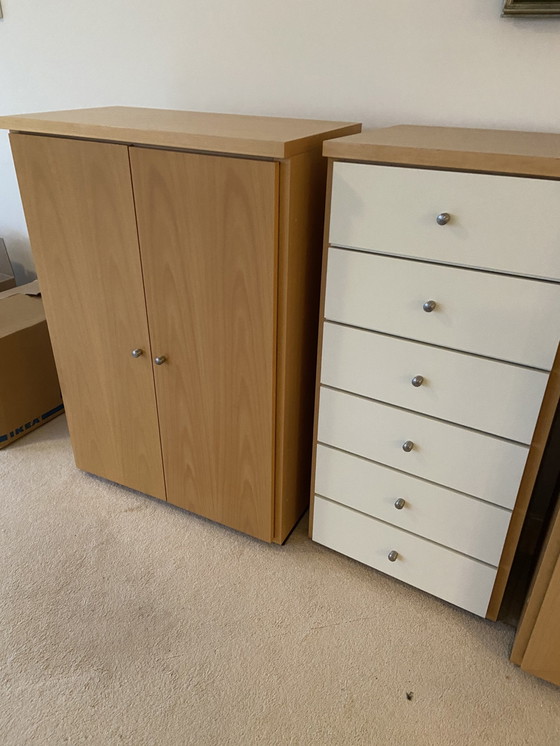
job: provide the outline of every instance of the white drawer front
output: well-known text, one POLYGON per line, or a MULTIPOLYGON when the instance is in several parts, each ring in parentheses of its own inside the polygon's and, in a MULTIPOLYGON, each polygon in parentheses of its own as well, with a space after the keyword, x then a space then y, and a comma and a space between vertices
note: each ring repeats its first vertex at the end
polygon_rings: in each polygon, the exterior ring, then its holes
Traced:
POLYGON ((410 341, 326 322, 323 331, 321 383, 393 404, 523 443, 530 443, 548 378, 547 373, 410 341), (410 382, 419 376, 424 379, 416 387, 410 382))
POLYGON ((509 509, 513 508, 528 452, 528 447, 446 423, 377 402, 359 398, 353 395, 321 387, 319 407, 318 441, 364 457, 496 504, 509 509), (408 453, 402 447, 405 441, 412 441, 415 447, 408 453))
POLYGON ((319 444, 317 448, 316 464, 315 493, 473 557, 494 566, 498 565, 511 515, 510 511, 478 500, 353 455, 319 444), (399 500, 404 501, 404 506, 397 509, 395 503, 400 506, 399 500))
POLYGON ((560 286, 551 283, 381 256, 330 247, 328 260, 325 311, 325 319, 539 368, 550 371, 558 343, 558 326, 555 322, 560 316, 560 286), (427 301, 436 301, 436 308, 431 312, 425 312, 422 305, 427 301))
POLYGON ((560 182, 556 181, 469 173, 439 171, 337 162, 334 167, 330 231, 329 241, 333 244, 444 262, 499 270, 516 274, 540 276, 560 280, 560 182), (450 222, 441 226, 435 220, 440 213, 451 214, 450 222))
POLYGON ((312 540, 317 542, 476 614, 485 616, 496 573, 495 568, 412 535, 345 507, 315 496, 312 540), (398 552, 398 558, 393 563, 387 559, 390 551, 398 552))

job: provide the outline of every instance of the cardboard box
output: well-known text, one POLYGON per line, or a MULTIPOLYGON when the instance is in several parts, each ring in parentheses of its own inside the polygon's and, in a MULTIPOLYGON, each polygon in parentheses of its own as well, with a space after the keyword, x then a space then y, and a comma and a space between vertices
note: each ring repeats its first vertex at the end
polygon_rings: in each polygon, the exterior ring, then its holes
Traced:
POLYGON ((3 239, 0 238, 0 292, 16 287, 16 284, 12 268, 3 239))
POLYGON ((64 409, 41 298, 28 296, 26 292, 38 292, 38 284, 32 283, 0 294, 0 449, 62 413, 64 409))
POLYGON ((11 276, 0 273, 0 292, 15 287, 15 277, 11 276))

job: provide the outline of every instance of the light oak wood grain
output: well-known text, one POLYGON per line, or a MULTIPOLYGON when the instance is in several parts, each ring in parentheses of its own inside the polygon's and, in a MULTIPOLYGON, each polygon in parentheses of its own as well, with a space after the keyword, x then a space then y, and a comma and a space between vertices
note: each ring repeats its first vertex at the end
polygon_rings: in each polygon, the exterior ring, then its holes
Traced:
POLYGON ((544 177, 560 178, 560 134, 447 127, 432 127, 408 125, 401 125, 392 127, 365 131, 359 134, 325 142, 323 154, 332 158, 403 165, 525 175, 544 177))
POLYGON ((560 639, 558 633, 558 620, 560 616, 560 504, 558 502, 548 535, 543 548, 518 628, 510 659, 528 672, 552 682, 560 685, 560 639))
POLYGON ((324 336, 324 315, 329 244, 329 227, 331 218, 333 170, 333 160, 329 158, 327 162, 327 172, 323 239, 321 273, 320 297, 319 302, 317 350, 315 365, 315 386, 313 431, 312 440, 313 444, 311 470, 310 502, 308 535, 312 539, 313 532, 315 488, 317 465, 317 449, 318 437, 320 386, 322 374, 322 352, 324 336))
POLYGON ((320 145, 326 137, 336 137, 359 132, 362 126, 358 123, 331 121, 228 114, 127 107, 101 107, 99 108, 49 112, 0 117, 0 127, 14 131, 89 138, 134 144, 142 144, 202 151, 232 153, 273 158, 286 158, 320 145))
MULTIPOLYGON (((324 138, 360 131, 356 123, 110 107, 0 118, 0 125, 53 143, 62 137, 126 144, 135 167, 137 214, 144 260, 145 295, 127 301, 144 307, 155 342, 149 356, 164 355, 169 359, 163 366, 155 366, 144 356, 140 362, 151 367, 159 396, 159 419, 166 471, 173 502, 268 541, 283 542, 305 508, 308 482, 319 254, 323 208, 325 163, 320 154, 324 138), (214 153, 245 157, 217 158, 214 153)), ((88 190, 75 183, 75 198, 88 202, 88 190)), ((127 198, 107 197, 119 209, 127 198)), ((62 178, 68 163, 63 162, 57 171, 62 178)))
POLYGON ((166 355, 167 363, 154 368, 169 502, 269 542, 273 532, 273 482, 275 385, 278 165, 274 163, 133 147, 131 157, 141 250, 145 273, 146 297, 154 355, 166 355))
POLYGON ((560 686, 560 637, 558 627, 560 616, 560 555, 551 577, 521 664, 521 668, 527 672, 560 686))
POLYGON ((325 195, 326 163, 318 149, 282 162, 280 166, 280 244, 278 282, 278 335, 276 481, 275 541, 282 542, 308 506, 311 462, 318 304, 321 272, 321 253, 325 195))
MULTIPOLYGON (((511 660, 518 665, 522 664, 527 647, 535 628, 536 622, 552 579, 555 568, 560 557, 560 501, 558 501, 550 526, 524 605, 511 654, 511 660)), ((556 635, 555 640, 559 642, 556 635)))
POLYGON ((11 141, 34 256, 42 289, 46 314, 66 408, 76 462, 80 468, 165 500, 165 493, 149 341, 127 148, 123 146, 12 134, 11 141), (133 348, 142 348, 146 354, 135 360, 130 354, 133 348))

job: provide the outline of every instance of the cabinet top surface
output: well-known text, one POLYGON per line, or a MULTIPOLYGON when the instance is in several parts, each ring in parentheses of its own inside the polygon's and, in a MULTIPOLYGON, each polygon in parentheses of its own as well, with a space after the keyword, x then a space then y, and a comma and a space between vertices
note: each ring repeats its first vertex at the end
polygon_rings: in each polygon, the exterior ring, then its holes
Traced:
POLYGON ((21 132, 86 138, 133 144, 142 144, 185 149, 258 156, 272 158, 286 158, 316 147, 327 137, 337 137, 358 132, 362 129, 359 123, 183 111, 127 107, 104 107, 98 108, 16 115, 0 117, 0 128, 21 132))
POLYGON ((332 158, 367 162, 455 169, 560 178, 560 134, 484 129, 400 125, 387 128, 372 130, 326 142, 323 147, 323 154, 332 158))

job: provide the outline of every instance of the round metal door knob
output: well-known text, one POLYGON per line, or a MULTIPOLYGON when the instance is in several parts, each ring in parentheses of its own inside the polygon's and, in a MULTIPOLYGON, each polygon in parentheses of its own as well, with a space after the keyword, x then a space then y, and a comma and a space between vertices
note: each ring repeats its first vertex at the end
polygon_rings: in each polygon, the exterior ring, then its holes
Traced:
POLYGON ((439 214, 436 218, 436 220, 437 224, 441 226, 445 225, 450 221, 451 217, 449 213, 445 212, 439 214))
POLYGON ((398 510, 402 510, 405 506, 406 505, 406 501, 402 498, 398 498, 394 503, 394 507, 398 510))
POLYGON ((161 365, 166 362, 167 359, 166 356, 158 356, 154 358, 154 363, 157 365, 161 365))
POLYGON ((388 554, 388 560, 392 562, 395 562, 398 558, 398 552, 394 550, 391 550, 388 554))
POLYGON ((424 302, 422 307, 425 312, 429 313, 433 311, 436 307, 437 303, 433 300, 429 300, 425 302, 424 302))
POLYGON ((409 440, 406 440, 402 445, 402 450, 406 452, 409 452, 413 450, 414 446, 414 442, 409 440))
POLYGON ((412 385, 415 387, 420 387, 423 383, 425 378, 421 375, 415 375, 411 380, 412 385))
POLYGON ((137 349, 132 350, 131 354, 133 358, 138 358, 143 355, 143 350, 139 348, 135 348, 137 349))

